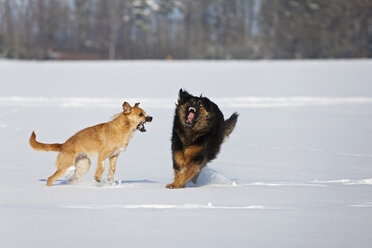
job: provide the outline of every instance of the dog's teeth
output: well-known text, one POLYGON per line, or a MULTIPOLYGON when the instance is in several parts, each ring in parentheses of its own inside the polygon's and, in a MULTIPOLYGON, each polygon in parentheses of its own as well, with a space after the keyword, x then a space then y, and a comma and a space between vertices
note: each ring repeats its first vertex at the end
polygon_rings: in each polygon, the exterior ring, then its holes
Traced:
POLYGON ((193 111, 196 112, 196 109, 192 107, 191 108, 190 106, 189 111, 193 111))

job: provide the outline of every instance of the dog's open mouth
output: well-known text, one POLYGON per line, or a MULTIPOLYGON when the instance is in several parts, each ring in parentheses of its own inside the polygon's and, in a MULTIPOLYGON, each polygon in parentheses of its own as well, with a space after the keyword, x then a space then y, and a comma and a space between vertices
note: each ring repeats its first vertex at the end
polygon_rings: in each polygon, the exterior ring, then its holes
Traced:
POLYGON ((187 113, 186 124, 190 126, 193 125, 194 121, 195 123, 196 117, 196 109, 193 107, 189 107, 187 113))
POLYGON ((140 123, 138 124, 137 129, 138 130, 142 132, 146 132, 146 129, 144 125, 146 122, 150 122, 152 121, 152 117, 150 116, 146 116, 146 119, 140 123))
POLYGON ((144 122, 139 123, 137 127, 137 131, 138 130, 142 132, 146 132, 146 127, 145 129, 144 123, 147 121, 142 121, 144 122))

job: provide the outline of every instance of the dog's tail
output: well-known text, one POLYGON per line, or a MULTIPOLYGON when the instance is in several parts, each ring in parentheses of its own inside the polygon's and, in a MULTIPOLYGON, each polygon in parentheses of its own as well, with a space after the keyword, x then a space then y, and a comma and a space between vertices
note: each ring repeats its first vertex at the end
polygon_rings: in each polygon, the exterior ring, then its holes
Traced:
POLYGON ((46 151, 61 151, 63 144, 56 143, 54 144, 47 144, 41 143, 37 141, 36 142, 36 137, 35 132, 32 132, 31 136, 29 140, 31 147, 37 150, 46 151))
POLYGON ((237 113, 233 113, 230 117, 230 118, 224 121, 224 142, 227 139, 234 129, 236 125, 238 118, 239 115, 237 113))

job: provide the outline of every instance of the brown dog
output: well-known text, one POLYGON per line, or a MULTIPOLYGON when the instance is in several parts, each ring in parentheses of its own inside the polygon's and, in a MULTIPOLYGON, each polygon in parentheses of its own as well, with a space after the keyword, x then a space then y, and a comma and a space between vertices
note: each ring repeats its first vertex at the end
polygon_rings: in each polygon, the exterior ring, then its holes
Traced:
POLYGON ((82 130, 71 137, 63 144, 45 144, 36 141, 36 134, 33 132, 29 140, 30 146, 37 150, 48 151, 60 151, 56 161, 57 171, 47 179, 47 185, 51 186, 56 179, 64 175, 69 167, 75 165, 75 172, 71 180, 74 181, 85 174, 89 169, 91 163, 90 156, 98 155, 98 162, 95 177, 96 182, 100 182, 102 174, 104 170, 105 160, 109 158, 110 167, 108 174, 108 179, 111 183, 114 179, 114 175, 116 167, 116 163, 119 153, 124 150, 127 146, 136 129, 145 132, 144 123, 152 121, 152 116, 146 116, 145 111, 138 107, 139 103, 132 107, 126 102, 122 104, 123 112, 114 116, 112 120, 106 123, 99 124, 82 130))

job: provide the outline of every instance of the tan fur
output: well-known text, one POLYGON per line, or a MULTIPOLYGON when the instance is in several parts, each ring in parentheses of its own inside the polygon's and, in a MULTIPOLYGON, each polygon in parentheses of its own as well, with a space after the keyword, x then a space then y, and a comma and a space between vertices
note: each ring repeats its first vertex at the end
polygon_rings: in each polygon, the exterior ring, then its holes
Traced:
POLYGON ((200 114, 198 122, 196 123, 194 128, 198 130, 200 134, 201 133, 208 132, 210 129, 209 123, 210 113, 203 107, 201 107, 200 110, 200 114))
POLYGON ((178 172, 175 171, 175 177, 173 183, 166 185, 167 188, 181 188, 185 187, 186 182, 187 182, 191 179, 196 183, 202 168, 199 163, 190 163, 192 164, 188 164, 186 168, 185 166, 184 169, 178 172))
POLYGON ((63 144, 54 143, 56 144, 44 144, 36 141, 36 136, 35 132, 32 132, 29 142, 32 147, 37 150, 48 151, 59 151, 63 148, 62 147, 63 144))
POLYGON ((192 181, 196 183, 199 176, 201 169, 206 165, 203 161, 202 165, 198 163, 190 163, 194 157, 198 155, 203 148, 202 146, 191 146, 186 148, 183 152, 177 151, 173 154, 175 162, 179 165, 179 171, 175 169, 174 182, 166 186, 169 188, 178 188, 183 187, 190 178, 192 178, 192 181))
POLYGON ((123 105, 123 113, 114 116, 111 121, 83 129, 71 137, 63 144, 44 144, 36 141, 36 134, 33 132, 30 138, 30 144, 35 150, 54 151, 59 151, 56 162, 57 170, 53 175, 48 178, 47 185, 51 186, 56 179, 64 175, 66 171, 70 166, 75 165, 76 169, 72 181, 83 175, 88 171, 90 164, 89 156, 98 155, 98 162, 95 177, 96 181, 100 182, 105 165, 105 161, 108 157, 110 162, 110 167, 108 175, 108 180, 113 181, 116 165, 117 158, 120 152, 125 150, 139 123, 145 121, 146 117, 145 111, 138 107, 138 103, 132 108, 126 101, 123 105))
POLYGON ((189 164, 192 158, 193 158, 204 148, 200 146, 192 146, 187 148, 182 152, 180 151, 176 151, 174 154, 174 158, 177 163, 180 167, 180 171, 181 170, 189 164))

